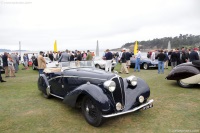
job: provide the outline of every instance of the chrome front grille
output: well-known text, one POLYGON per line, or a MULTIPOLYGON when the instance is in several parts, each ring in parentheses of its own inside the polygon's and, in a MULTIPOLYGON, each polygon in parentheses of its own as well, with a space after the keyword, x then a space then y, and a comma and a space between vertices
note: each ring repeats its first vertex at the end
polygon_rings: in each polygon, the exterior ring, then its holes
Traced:
POLYGON ((113 99, 115 102, 116 103, 120 102, 124 107, 125 101, 125 97, 124 86, 123 79, 120 77, 116 77, 111 80, 114 81, 116 84, 116 88, 114 92, 113 93, 113 99))

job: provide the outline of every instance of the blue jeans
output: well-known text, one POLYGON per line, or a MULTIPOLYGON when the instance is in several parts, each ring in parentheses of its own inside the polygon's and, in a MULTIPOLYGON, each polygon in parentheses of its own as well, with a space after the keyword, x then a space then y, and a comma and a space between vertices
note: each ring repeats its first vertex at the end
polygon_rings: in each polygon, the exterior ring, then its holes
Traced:
POLYGON ((42 74, 43 74, 43 70, 45 69, 39 69, 39 75, 42 74))
POLYGON ((158 72, 159 74, 162 70, 162 73, 164 73, 164 61, 158 61, 158 72))
POLYGON ((137 58, 136 60, 134 72, 135 71, 138 69, 139 72, 140 70, 140 58, 137 58))

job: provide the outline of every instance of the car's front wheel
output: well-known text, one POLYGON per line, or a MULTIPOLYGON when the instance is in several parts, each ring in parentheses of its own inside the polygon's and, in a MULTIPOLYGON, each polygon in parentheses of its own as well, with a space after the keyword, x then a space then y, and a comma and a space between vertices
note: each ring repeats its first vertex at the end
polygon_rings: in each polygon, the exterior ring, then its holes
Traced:
POLYGON ((98 69, 100 69, 100 65, 97 64, 94 66, 98 69))
POLYGON ((186 88, 190 88, 194 86, 193 84, 187 84, 182 82, 182 80, 177 80, 177 84, 181 87, 186 88))
POLYGON ((101 125, 103 121, 102 113, 101 112, 98 108, 94 101, 94 99, 93 101, 90 97, 86 96, 83 99, 81 107, 82 111, 83 114, 87 122, 93 126, 97 127, 101 125))
POLYGON ((39 85, 42 91, 43 96, 48 99, 51 97, 50 92, 50 86, 47 86, 43 77, 39 77, 38 81, 38 85, 39 85))

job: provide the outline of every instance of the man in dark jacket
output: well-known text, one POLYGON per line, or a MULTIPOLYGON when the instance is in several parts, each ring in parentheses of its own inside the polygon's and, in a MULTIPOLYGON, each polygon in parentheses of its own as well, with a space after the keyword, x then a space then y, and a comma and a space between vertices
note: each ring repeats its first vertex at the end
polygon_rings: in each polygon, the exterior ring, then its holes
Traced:
POLYGON ((158 60, 158 75, 160 72, 160 70, 163 75, 164 71, 164 61, 166 58, 166 56, 163 52, 163 50, 160 50, 160 52, 156 57, 158 60))
POLYGON ((177 62, 178 58, 177 60, 178 57, 175 49, 174 48, 171 54, 171 58, 170 58, 172 70, 175 66, 176 68, 177 62))
POLYGON ((195 60, 199 60, 199 56, 197 52, 199 50, 197 48, 193 48, 195 49, 190 53, 189 57, 190 61, 191 62, 195 60))
POLYGON ((124 48, 123 47, 122 52, 123 52, 121 57, 121 61, 122 65, 121 64, 121 69, 120 73, 123 73, 125 71, 126 74, 129 74, 126 64, 126 49, 124 48))
POLYGON ((186 63, 188 60, 188 56, 187 55, 184 47, 182 47, 182 51, 181 54, 182 52, 181 57, 181 63, 186 63))
POLYGON ((113 56, 111 52, 110 52, 108 48, 106 51, 105 57, 106 63, 105 67, 105 71, 107 71, 111 72, 112 66, 112 62, 113 56))
POLYGON ((8 72, 9 74, 8 69, 8 59, 7 61, 8 57, 8 53, 6 52, 4 52, 4 55, 2 57, 3 62, 3 66, 5 70, 5 77, 9 77, 9 75, 8 72))

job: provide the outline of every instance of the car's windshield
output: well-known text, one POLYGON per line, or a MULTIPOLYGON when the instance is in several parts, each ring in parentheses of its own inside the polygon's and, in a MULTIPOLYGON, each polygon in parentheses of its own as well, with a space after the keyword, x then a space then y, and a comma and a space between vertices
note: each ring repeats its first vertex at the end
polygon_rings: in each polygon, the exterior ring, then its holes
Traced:
POLYGON ((60 62, 59 65, 61 68, 66 68, 67 69, 72 68, 87 67, 94 67, 94 65, 93 61, 71 61, 69 62, 60 62))

